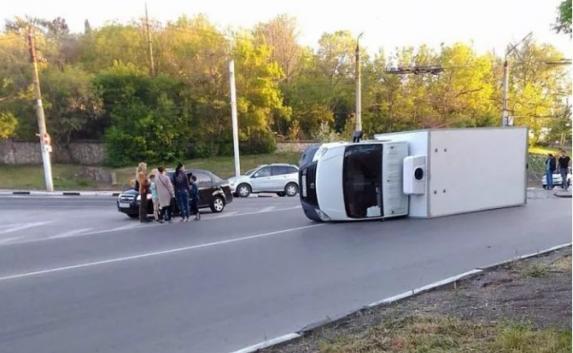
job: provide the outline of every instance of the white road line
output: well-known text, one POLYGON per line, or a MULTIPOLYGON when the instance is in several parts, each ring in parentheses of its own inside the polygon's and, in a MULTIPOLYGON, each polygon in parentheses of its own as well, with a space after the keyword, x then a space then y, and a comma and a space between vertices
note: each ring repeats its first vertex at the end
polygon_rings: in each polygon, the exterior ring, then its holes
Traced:
POLYGON ((18 237, 13 237, 2 239, 0 240, 0 244, 2 244, 18 239, 22 238, 22 236, 16 236, 18 237))
POLYGON ((35 222, 25 223, 13 226, 3 230, 0 230, 0 234, 4 234, 17 231, 40 226, 50 223, 49 221, 47 222, 35 222))
POLYGON ((11 275, 0 277, 0 281, 4 281, 37 276, 52 273, 89 267, 139 259, 155 256, 168 254, 187 251, 238 242, 248 240, 273 236, 294 231, 312 228, 325 225, 323 224, 313 224, 311 225, 303 226, 291 228, 270 232, 253 235, 237 238, 214 242, 195 245, 171 249, 140 254, 136 255, 121 257, 98 261, 74 265, 53 268, 49 269, 30 272, 11 275))
POLYGON ((274 206, 270 206, 263 208, 258 211, 260 213, 264 213, 273 211, 276 207, 274 206))
POLYGON ((132 223, 118 227, 113 228, 104 230, 100 230, 88 233, 82 234, 85 235, 89 235, 105 233, 120 231, 125 230, 129 230, 135 228, 141 227, 144 226, 140 223, 139 222, 135 223, 132 223))
POLYGON ((253 215, 264 213, 280 212, 285 211, 297 209, 301 209, 301 206, 295 206, 291 207, 278 209, 266 207, 262 209, 257 211, 234 214, 230 216, 226 215, 217 216, 213 217, 205 218, 205 220, 214 220, 223 218, 234 217, 253 215))
POLYGON ((80 235, 93 229, 94 228, 81 228, 83 229, 78 229, 72 230, 62 233, 48 237, 47 239, 56 239, 70 237, 80 235))

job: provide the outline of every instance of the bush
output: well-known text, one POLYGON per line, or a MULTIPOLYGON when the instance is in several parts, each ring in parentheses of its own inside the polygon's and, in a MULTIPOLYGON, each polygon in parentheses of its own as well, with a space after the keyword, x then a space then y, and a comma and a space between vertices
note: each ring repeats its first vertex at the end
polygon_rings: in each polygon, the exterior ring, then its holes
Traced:
POLYGON ((276 150, 276 141, 271 131, 265 130, 259 130, 250 133, 248 137, 244 141, 240 141, 240 152, 248 154, 256 154, 271 153, 276 150))

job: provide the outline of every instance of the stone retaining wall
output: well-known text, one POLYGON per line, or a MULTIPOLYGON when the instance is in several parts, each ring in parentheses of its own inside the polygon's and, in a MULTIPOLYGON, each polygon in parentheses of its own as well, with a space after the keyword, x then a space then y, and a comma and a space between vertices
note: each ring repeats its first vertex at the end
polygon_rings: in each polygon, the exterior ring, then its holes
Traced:
MULTIPOLYGON (((75 142, 70 144, 69 149, 62 146, 53 146, 53 151, 51 155, 52 162, 57 163, 73 163, 85 165, 100 165, 104 162, 105 151, 103 143, 91 142, 75 142)), ((0 140, 0 165, 38 164, 42 163, 42 160, 39 142, 24 142, 8 140, 0 140)))

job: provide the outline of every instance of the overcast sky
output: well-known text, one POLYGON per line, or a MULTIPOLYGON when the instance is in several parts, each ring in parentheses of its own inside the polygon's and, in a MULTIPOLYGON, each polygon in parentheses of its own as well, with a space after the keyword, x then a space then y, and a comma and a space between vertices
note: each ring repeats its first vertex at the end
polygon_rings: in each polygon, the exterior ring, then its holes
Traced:
MULTIPOLYGON (((190 16, 201 13, 205 14, 220 27, 249 27, 259 22, 268 20, 279 14, 285 13, 297 18, 301 32, 300 40, 303 44, 315 47, 322 33, 345 29, 357 34, 364 31, 363 43, 371 53, 382 47, 389 51, 398 46, 427 44, 436 48, 442 43, 450 44, 457 41, 471 42, 478 52, 494 49, 501 54, 508 42, 517 41, 532 30, 535 39, 553 44, 571 58, 571 41, 568 36, 554 33, 551 29, 556 17, 559 0, 372 0, 320 0, 206 0, 199 1, 167 0, 147 0, 150 16, 161 21, 173 20, 184 14, 190 16)), ((3 0, 0 13, 4 20, 17 16, 29 15, 47 18, 64 17, 73 31, 82 31, 84 20, 88 18, 93 28, 112 20, 127 22, 144 15, 144 0, 99 0, 95 1, 33 0, 3 0)))

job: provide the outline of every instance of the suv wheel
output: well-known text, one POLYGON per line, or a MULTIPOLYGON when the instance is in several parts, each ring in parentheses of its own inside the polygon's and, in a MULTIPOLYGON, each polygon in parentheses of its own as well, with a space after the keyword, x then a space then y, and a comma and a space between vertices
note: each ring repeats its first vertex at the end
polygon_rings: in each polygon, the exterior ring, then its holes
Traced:
POLYGON ((298 185, 294 183, 290 183, 285 186, 285 194, 290 197, 291 197, 295 196, 298 192, 298 185))
POLYGON ((236 191, 238 196, 241 197, 247 197, 250 195, 251 191, 251 187, 247 184, 240 184, 239 186, 238 184, 236 191))
POLYGON ((213 213, 218 213, 222 212, 225 206, 225 203, 222 197, 220 196, 215 196, 212 202, 211 203, 210 207, 213 213))

